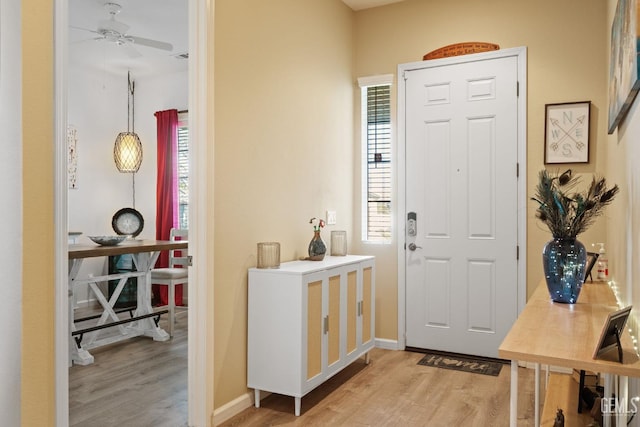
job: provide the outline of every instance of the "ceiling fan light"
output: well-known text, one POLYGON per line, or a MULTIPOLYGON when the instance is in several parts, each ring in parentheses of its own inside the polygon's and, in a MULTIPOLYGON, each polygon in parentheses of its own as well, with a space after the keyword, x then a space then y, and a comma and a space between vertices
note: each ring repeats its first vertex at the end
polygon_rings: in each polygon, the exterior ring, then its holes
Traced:
POLYGON ((121 172, 130 173, 134 173, 139 170, 142 160, 143 155, 142 144, 137 134, 133 132, 120 132, 117 137, 114 146, 114 159, 117 169, 121 172))

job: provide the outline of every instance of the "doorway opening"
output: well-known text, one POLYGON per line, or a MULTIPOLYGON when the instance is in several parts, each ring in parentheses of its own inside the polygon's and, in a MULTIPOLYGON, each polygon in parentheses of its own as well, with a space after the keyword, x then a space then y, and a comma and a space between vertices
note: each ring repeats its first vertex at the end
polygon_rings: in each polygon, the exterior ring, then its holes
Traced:
MULTIPOLYGON (((190 112, 190 134, 191 172, 194 177, 190 197, 190 228, 195 231, 189 243, 190 253, 196 260, 190 270, 189 293, 193 301, 188 312, 188 424, 196 426, 207 425, 210 411, 209 404, 213 399, 211 381, 207 376, 207 359, 198 355, 206 354, 208 332, 208 328, 212 328, 210 300, 206 278, 214 277, 208 264, 207 244, 200 236, 206 235, 207 221, 206 205, 211 202, 207 189, 207 174, 210 148, 205 142, 209 140, 207 133, 207 107, 206 90, 208 77, 207 66, 207 55, 213 54, 207 48, 209 23, 213 21, 214 4, 205 0, 188 0, 189 62, 188 108, 190 112)), ((69 0, 55 0, 54 47, 55 69, 55 206, 55 305, 55 358, 56 426, 69 426, 69 329, 70 309, 68 301, 68 206, 69 196, 67 176, 67 159, 68 91, 71 79, 67 60, 69 53, 69 0)))

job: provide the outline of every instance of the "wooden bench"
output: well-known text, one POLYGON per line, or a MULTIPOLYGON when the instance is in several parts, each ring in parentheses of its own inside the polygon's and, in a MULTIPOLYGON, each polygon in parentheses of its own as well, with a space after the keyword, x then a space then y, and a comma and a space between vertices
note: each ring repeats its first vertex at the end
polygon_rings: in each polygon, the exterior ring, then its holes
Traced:
POLYGON ((569 374, 550 373, 546 391, 542 415, 540 421, 541 427, 553 427, 556 415, 557 409, 562 409, 565 419, 565 427, 585 427, 594 421, 588 410, 584 408, 582 413, 577 413, 579 393, 578 394, 579 384, 569 374))

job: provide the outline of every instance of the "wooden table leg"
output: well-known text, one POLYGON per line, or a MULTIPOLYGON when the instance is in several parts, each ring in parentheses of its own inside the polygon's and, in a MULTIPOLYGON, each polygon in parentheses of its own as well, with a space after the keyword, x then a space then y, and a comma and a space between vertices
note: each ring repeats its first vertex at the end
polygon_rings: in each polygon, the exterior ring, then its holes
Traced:
POLYGON ((72 259, 69 264, 68 284, 69 288, 68 290, 69 320, 69 366, 73 365, 74 363, 80 365, 88 365, 94 363, 94 357, 85 349, 80 345, 78 345, 71 333, 76 330, 74 320, 74 312, 73 308, 75 303, 73 290, 74 288, 73 283, 77 276, 82 264, 82 259, 72 259))
MULTIPOLYGON (((136 316, 148 314, 154 312, 151 303, 151 271, 159 255, 159 251, 152 253, 138 253, 133 257, 136 269, 141 272, 143 271, 148 273, 138 278, 137 293, 137 308, 135 314, 136 316)), ((163 329, 156 325, 150 317, 136 322, 135 328, 142 332, 145 336, 152 337, 154 341, 166 341, 170 339, 169 334, 163 329)))
POLYGON ((518 407, 518 360, 512 360, 511 363, 510 393, 510 427, 517 427, 518 407))

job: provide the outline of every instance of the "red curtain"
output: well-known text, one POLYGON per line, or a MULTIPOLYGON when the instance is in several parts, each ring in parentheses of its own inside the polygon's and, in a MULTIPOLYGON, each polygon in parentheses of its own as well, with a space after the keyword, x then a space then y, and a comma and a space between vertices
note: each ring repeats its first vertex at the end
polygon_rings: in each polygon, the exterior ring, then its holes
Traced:
MULTIPOLYGON (((178 187, 177 180, 178 176, 177 163, 178 116, 177 109, 159 111, 154 114, 157 121, 157 180, 156 203, 156 240, 170 240, 170 230, 178 225, 178 187)), ((159 296, 159 302, 162 306, 167 304, 167 287, 153 285, 153 294, 159 296)), ((168 254, 166 251, 161 253, 155 268, 163 268, 168 266, 168 254)), ((176 291, 176 305, 182 305, 182 286, 177 286, 176 291)))

